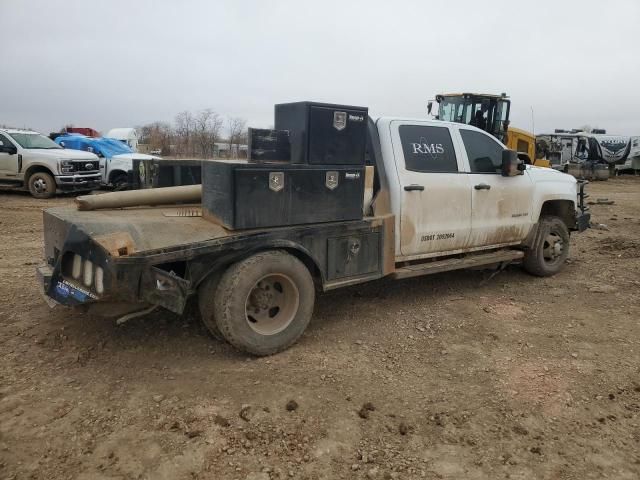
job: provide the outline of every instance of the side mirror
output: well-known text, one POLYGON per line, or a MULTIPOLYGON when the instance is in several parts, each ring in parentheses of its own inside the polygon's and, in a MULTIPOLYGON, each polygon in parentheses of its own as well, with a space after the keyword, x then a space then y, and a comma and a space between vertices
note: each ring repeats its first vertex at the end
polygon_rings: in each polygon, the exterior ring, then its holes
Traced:
POLYGON ((518 158, 518 152, 509 149, 505 149, 502 153, 502 161, 501 172, 502 176, 509 177, 520 175, 524 174, 524 170, 526 169, 526 165, 518 158))
POLYGON ((518 152, 517 154, 519 159, 525 164, 528 165, 532 165, 533 163, 531 159, 527 153, 523 152, 518 152))
POLYGON ((431 114, 433 106, 433 102, 431 101, 429 101, 427 105, 427 111, 429 115, 431 114))
POLYGON ((9 145, 0 144, 0 153, 6 153, 10 155, 16 154, 17 153, 17 149, 18 148, 13 145, 9 144, 9 145))

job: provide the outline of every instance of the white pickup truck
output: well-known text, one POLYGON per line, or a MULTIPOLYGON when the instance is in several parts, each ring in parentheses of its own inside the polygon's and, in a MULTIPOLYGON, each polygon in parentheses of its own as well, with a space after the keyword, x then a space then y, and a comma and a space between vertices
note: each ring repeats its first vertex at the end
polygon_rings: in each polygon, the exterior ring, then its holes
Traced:
POLYGON ((50 139, 36 132, 26 130, 6 129, 0 129, 0 187, 23 190, 28 189, 35 198, 48 198, 57 193, 80 191, 88 191, 99 187, 101 178, 98 157, 90 152, 81 152, 70 150, 65 150, 50 139))
POLYGON ((73 134, 59 135, 54 142, 68 150, 90 151, 98 156, 100 160, 101 179, 104 186, 109 186, 119 190, 129 187, 129 173, 133 168, 133 160, 157 160, 161 157, 134 152, 126 143, 113 138, 93 137, 71 133, 73 134))
MULTIPOLYGON (((490 135, 474 127, 446 122, 395 118, 368 119, 366 164, 373 169, 373 199, 366 204, 363 219, 234 231, 196 213, 200 204, 189 208, 164 206, 88 211, 57 207, 44 212, 46 264, 38 269, 46 295, 52 304, 83 305, 90 311, 121 315, 123 321, 161 307, 182 315, 194 301, 208 329, 240 349, 256 355, 269 355, 293 345, 308 325, 313 312, 315 293, 387 277, 398 279, 464 268, 483 266, 500 267, 516 261, 533 275, 548 276, 560 271, 569 253, 570 231, 581 231, 589 226, 589 214, 584 206, 584 184, 558 170, 522 165, 515 154, 490 135)), ((345 178, 358 178, 347 172, 345 178)))

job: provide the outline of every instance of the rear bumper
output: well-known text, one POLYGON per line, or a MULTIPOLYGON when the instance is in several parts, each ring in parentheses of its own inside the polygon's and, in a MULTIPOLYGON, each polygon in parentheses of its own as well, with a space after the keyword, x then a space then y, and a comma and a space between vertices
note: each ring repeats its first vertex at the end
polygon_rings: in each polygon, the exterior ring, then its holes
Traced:
POLYGON ((48 296, 48 292, 51 284, 51 280, 53 273, 53 268, 48 265, 42 265, 36 268, 36 276, 38 284, 41 288, 41 293, 49 306, 53 308, 58 304, 54 299, 48 296))
POLYGON ((101 183, 101 173, 94 173, 96 174, 74 175, 61 175, 55 177, 57 186, 58 189, 62 191, 87 190, 99 187, 101 183))

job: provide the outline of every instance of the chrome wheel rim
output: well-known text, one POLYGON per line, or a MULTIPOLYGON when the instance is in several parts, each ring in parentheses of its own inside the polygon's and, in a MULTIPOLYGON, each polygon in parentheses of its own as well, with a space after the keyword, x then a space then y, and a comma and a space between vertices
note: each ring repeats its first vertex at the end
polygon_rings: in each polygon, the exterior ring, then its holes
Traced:
POLYGON ((48 191, 48 187, 46 181, 42 178, 39 177, 33 182, 33 186, 35 191, 40 194, 49 192, 48 191))
POLYGON ((249 293, 245 302, 245 315, 247 323, 254 332, 263 335, 274 335, 286 329, 294 319, 299 307, 300 295, 297 287, 291 278, 283 274, 268 274, 257 281, 249 293))
POLYGON ((543 256, 546 263, 552 264, 557 262, 563 257, 565 246, 562 237, 555 232, 549 232, 545 238, 543 244, 543 256))

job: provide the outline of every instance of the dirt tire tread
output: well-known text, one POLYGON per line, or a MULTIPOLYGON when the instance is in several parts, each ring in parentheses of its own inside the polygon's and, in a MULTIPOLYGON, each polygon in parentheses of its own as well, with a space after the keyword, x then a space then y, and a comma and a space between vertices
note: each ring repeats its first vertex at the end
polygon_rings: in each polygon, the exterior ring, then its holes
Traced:
MULTIPOLYGON (((310 321, 315 293, 312 277, 305 265, 295 257, 282 250, 272 250, 258 253, 246 259, 240 261, 230 266, 222 276, 215 295, 214 314, 218 329, 226 340, 237 349, 259 356, 272 355, 288 348, 296 342, 310 321), (233 327, 233 322, 238 321, 231 310, 234 304, 235 296, 240 294, 239 284, 243 279, 251 277, 253 272, 266 262, 292 262, 291 265, 301 273, 305 272, 308 277, 308 285, 302 287, 308 289, 306 293, 310 298, 304 299, 301 291, 300 307, 296 317, 301 317, 296 321, 298 333, 285 340, 275 345, 255 344, 238 334, 233 327)), ((291 328, 292 324, 285 331, 291 328)), ((299 290, 302 285, 298 285, 299 290)))
POLYGON ((220 331, 215 320, 215 312, 214 308, 217 288, 220 281, 221 276, 220 272, 214 272, 201 284, 198 290, 198 304, 201 316, 201 320, 207 329, 214 338, 221 341, 225 341, 224 337, 220 331))
POLYGON ((52 198, 55 194, 57 189, 54 177, 50 173, 42 171, 38 171, 29 176, 27 180, 27 186, 30 193, 34 198, 41 199, 45 199, 52 198), (39 194, 32 189, 32 180, 34 176, 44 176, 49 185, 53 185, 53 190, 43 194, 39 194))
POLYGON ((556 216, 547 215, 540 218, 538 224, 536 235, 532 246, 525 254, 523 261, 523 266, 526 271, 534 276, 545 277, 554 275, 560 271, 565 265, 565 261, 569 254, 569 231, 566 225, 562 219, 556 216), (565 245, 564 259, 559 263, 557 268, 550 269, 546 266, 542 252, 542 245, 548 230, 556 225, 561 231, 565 245))

